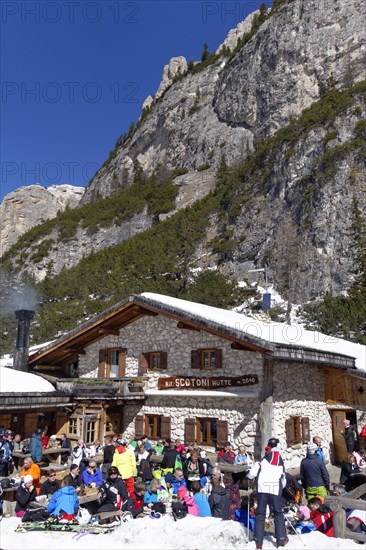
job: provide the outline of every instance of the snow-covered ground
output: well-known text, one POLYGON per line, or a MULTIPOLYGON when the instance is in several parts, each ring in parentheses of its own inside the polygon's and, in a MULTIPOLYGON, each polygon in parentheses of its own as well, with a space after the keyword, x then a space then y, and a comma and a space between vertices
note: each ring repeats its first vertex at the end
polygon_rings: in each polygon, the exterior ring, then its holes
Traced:
MULTIPOLYGON (((243 526, 239 523, 230 521, 223 521, 213 518, 198 518, 190 516, 176 522, 169 516, 165 516, 159 519, 153 519, 149 517, 132 521, 119 527, 112 534, 86 535, 77 540, 74 533, 50 533, 34 532, 18 533, 14 531, 20 520, 16 518, 3 519, 0 526, 0 542, 2 550, 16 549, 21 550, 65 550, 78 549, 97 550, 139 549, 158 550, 163 549, 196 550, 246 549, 251 550, 255 549, 255 544, 252 540, 248 544, 243 526)), ((301 550, 305 548, 313 550, 331 550, 335 549, 346 550, 360 549, 359 545, 352 541, 330 538, 317 532, 313 532, 300 537, 295 535, 289 536, 290 540, 285 550, 301 550)), ((276 548, 275 539, 267 536, 262 547, 269 550, 276 548)))

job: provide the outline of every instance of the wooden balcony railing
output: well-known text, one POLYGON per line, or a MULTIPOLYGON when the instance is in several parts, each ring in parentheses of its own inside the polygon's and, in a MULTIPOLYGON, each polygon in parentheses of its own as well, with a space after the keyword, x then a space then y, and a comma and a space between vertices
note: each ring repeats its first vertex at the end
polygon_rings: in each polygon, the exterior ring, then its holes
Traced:
POLYGON ((116 378, 82 378, 67 379, 57 379, 57 389, 68 395, 81 398, 81 397, 92 398, 125 398, 129 397, 140 398, 145 396, 145 388, 147 381, 130 377, 116 378))

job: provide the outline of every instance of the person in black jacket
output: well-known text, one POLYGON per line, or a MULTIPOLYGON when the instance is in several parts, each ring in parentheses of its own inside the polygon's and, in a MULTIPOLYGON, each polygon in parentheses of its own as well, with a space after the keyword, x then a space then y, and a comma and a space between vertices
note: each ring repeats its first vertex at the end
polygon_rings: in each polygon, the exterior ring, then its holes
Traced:
POLYGON ((71 464, 69 474, 66 475, 64 479, 67 479, 68 485, 73 486, 78 493, 82 484, 82 480, 79 466, 76 464, 71 464))
POLYGON ((230 492, 226 487, 222 487, 220 478, 216 478, 212 477, 212 490, 208 499, 211 510, 212 516, 226 520, 230 520, 230 492))
POLYGON ((68 439, 65 433, 64 433, 62 434, 61 435, 61 448, 66 450, 61 455, 61 463, 63 464, 67 463, 69 458, 71 454, 71 443, 69 437, 68 439))
POLYGON ((117 467, 113 466, 109 469, 107 479, 105 480, 100 489, 102 495, 101 503, 98 509, 98 513, 102 512, 118 510, 126 510, 127 508, 129 496, 124 482, 119 473, 117 467))
POLYGON ((353 489, 357 487, 359 484, 355 478, 355 474, 359 474, 363 473, 361 469, 357 466, 356 457, 352 454, 348 454, 348 462, 342 462, 342 466, 340 476, 340 483, 345 486, 346 493, 353 489))
POLYGON ((330 480, 328 471, 323 461, 316 455, 317 447, 316 443, 309 443, 307 446, 307 456, 301 461, 300 468, 300 475, 301 481, 306 493, 307 500, 309 500, 315 496, 318 495, 325 497, 329 491, 330 485, 330 480))
POLYGON ((176 459, 179 454, 175 447, 175 443, 171 441, 172 440, 167 438, 166 441, 169 444, 169 448, 164 451, 163 458, 161 465, 162 469, 168 469, 172 472, 175 468, 175 463, 176 459))
POLYGON ((48 473, 48 477, 46 481, 41 485, 40 490, 40 495, 52 495, 60 489, 60 485, 58 481, 56 479, 56 474, 55 470, 51 469, 50 469, 48 473))
POLYGON ((30 503, 34 501, 36 497, 36 490, 33 484, 33 480, 32 475, 28 474, 23 477, 23 480, 20 486, 17 490, 15 496, 16 502, 15 511, 17 517, 23 517, 26 510, 30 503))
POLYGON ((347 451, 349 454, 353 453, 355 446, 355 431, 353 426, 351 425, 349 420, 345 419, 343 422, 344 426, 344 430, 343 435, 346 443, 347 449, 347 451))
POLYGON ((105 445, 103 448, 103 460, 102 471, 103 477, 107 476, 110 468, 113 461, 113 457, 115 450, 116 446, 112 443, 112 439, 109 435, 104 438, 105 445))

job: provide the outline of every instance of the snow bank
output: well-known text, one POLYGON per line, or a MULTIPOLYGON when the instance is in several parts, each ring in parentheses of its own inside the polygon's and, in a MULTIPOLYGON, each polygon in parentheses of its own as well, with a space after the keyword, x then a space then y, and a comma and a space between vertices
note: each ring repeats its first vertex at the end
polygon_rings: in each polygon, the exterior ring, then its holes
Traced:
MULTIPOLYGON (((174 523, 172 516, 165 516, 159 519, 153 519, 149 517, 132 521, 117 528, 113 533, 96 535, 88 534, 75 541, 75 533, 48 533, 37 532, 15 533, 14 531, 20 520, 16 518, 3 519, 0 525, 1 531, 0 539, 2 548, 6 550, 50 550, 69 550, 120 549, 183 550, 234 549, 238 550, 243 549, 253 550, 255 546, 254 542, 247 543, 243 526, 239 523, 230 521, 223 521, 213 518, 205 518, 187 517, 174 523)), ((308 549, 321 550, 354 550, 359 549, 359 545, 350 540, 332 539, 316 531, 299 537, 294 535, 289 537, 290 541, 285 549, 292 550, 305 550, 304 542, 308 549)), ((272 550, 276 547, 274 538, 266 537, 263 545, 264 549, 272 550)))

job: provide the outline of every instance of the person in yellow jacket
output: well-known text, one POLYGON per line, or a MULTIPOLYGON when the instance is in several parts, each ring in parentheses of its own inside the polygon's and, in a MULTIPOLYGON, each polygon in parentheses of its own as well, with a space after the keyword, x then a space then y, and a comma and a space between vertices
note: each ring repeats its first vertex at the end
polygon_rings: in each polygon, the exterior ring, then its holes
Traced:
POLYGON ((113 457, 112 466, 116 466, 121 476, 125 483, 127 490, 130 496, 134 491, 134 478, 137 474, 135 455, 128 449, 124 441, 117 440, 117 445, 113 457))

